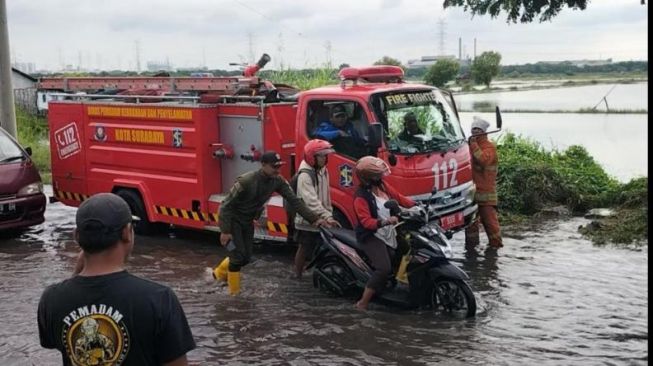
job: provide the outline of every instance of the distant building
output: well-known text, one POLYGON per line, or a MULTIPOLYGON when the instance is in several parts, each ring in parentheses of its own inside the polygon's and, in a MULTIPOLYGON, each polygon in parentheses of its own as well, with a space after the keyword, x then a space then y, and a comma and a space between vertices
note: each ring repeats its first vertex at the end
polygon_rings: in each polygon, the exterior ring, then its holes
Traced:
POLYGON ((29 62, 13 62, 11 66, 16 69, 21 71, 27 74, 31 74, 35 72, 36 71, 36 67, 35 63, 29 62))
POLYGON ((446 60, 444 59, 457 61, 462 65, 460 66, 465 66, 469 64, 470 60, 466 59, 460 60, 454 55, 442 55, 438 56, 423 56, 419 59, 408 60, 407 64, 407 68, 410 69, 427 68, 431 66, 440 60, 446 60))
POLYGON ((169 61, 162 62, 156 61, 148 61, 147 64, 147 70, 152 72, 161 71, 174 71, 174 69, 170 63, 169 61))
POLYGON ((12 67, 11 77, 15 103, 20 107, 29 112, 36 113, 37 108, 36 93, 36 84, 38 80, 30 75, 16 68, 12 67))
POLYGON ((574 66, 580 67, 587 66, 598 66, 607 65, 612 63, 612 58, 602 60, 601 59, 595 60, 585 60, 587 59, 579 60, 556 61, 541 61, 537 63, 555 65, 559 64, 568 63, 574 66))

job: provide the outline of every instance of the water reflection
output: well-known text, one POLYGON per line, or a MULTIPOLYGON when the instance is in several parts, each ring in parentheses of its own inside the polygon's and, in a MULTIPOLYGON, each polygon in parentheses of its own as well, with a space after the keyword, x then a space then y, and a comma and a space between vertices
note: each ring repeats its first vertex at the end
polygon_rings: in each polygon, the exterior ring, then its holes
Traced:
MULTIPOLYGON (((603 166, 607 173, 624 182, 636 177, 648 175, 648 142, 647 138, 648 120, 648 114, 562 114, 540 113, 502 113, 504 132, 509 131, 532 139, 540 143, 544 148, 563 150, 572 145, 583 145, 597 162, 603 166)), ((461 123, 466 134, 469 135, 473 115, 480 115, 494 126, 496 116, 492 113, 460 113, 461 123)), ((492 136, 495 138, 501 134, 492 136)))
POLYGON ((583 108, 592 108, 596 106, 598 110, 605 111, 606 107, 602 99, 607 94, 608 105, 611 110, 618 109, 628 109, 633 110, 648 109, 648 82, 628 84, 601 84, 585 86, 518 91, 503 91, 490 93, 462 94, 454 96, 459 110, 473 110, 480 107, 484 108, 498 106, 503 109, 510 110, 565 110, 576 111, 583 108))

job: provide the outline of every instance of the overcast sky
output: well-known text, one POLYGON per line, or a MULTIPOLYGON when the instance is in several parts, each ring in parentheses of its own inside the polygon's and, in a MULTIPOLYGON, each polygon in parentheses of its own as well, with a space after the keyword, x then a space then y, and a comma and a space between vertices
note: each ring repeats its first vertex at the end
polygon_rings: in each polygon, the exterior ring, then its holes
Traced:
POLYGON ((641 5, 639 0, 590 0, 586 11, 564 9, 551 23, 507 24, 503 13, 499 18, 472 16, 458 8, 442 9, 442 0, 208 0, 6 0, 12 61, 35 63, 37 68, 58 69, 67 64, 103 69, 136 69, 137 53, 143 71, 148 61, 169 62, 177 67, 206 66, 210 68, 233 69, 228 63, 255 60, 265 51, 273 57, 269 67, 313 67, 323 65, 330 59, 333 65, 347 63, 353 66, 370 64, 387 54, 403 62, 423 56, 441 54, 440 43, 443 30, 444 53, 458 56, 458 40, 461 36, 464 53, 474 55, 474 37, 477 41, 477 54, 490 50, 503 54, 502 64, 520 64, 545 60, 575 60, 580 59, 647 60, 648 5, 641 5), (444 19, 444 28, 439 25, 439 19, 444 19))

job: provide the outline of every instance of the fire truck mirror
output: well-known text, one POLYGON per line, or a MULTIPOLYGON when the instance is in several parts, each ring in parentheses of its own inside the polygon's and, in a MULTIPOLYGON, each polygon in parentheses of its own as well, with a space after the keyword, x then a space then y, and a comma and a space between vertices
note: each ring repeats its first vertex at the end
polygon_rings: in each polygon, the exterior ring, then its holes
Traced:
POLYGON ((382 146, 383 134, 383 127, 379 122, 374 122, 369 125, 368 130, 368 143, 370 148, 376 150, 382 146))
POLYGON ((502 125, 502 119, 500 110, 498 106, 495 107, 496 121, 497 129, 501 129, 502 125))
POLYGON ((394 153, 390 153, 388 156, 388 163, 392 166, 396 166, 397 162, 397 158, 395 154, 394 153))

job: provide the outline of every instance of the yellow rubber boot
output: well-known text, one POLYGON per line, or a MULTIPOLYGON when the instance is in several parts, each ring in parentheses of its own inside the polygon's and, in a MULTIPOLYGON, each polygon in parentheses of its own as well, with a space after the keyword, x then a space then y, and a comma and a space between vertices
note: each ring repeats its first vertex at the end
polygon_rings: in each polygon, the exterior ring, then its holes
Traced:
POLYGON ((226 257, 220 264, 213 269, 213 276, 216 280, 223 281, 227 281, 227 276, 229 261, 229 257, 226 257))
POLYGON ((228 274, 228 282, 229 294, 233 296, 239 295, 240 291, 240 282, 241 276, 240 272, 233 272, 229 271, 228 274))

